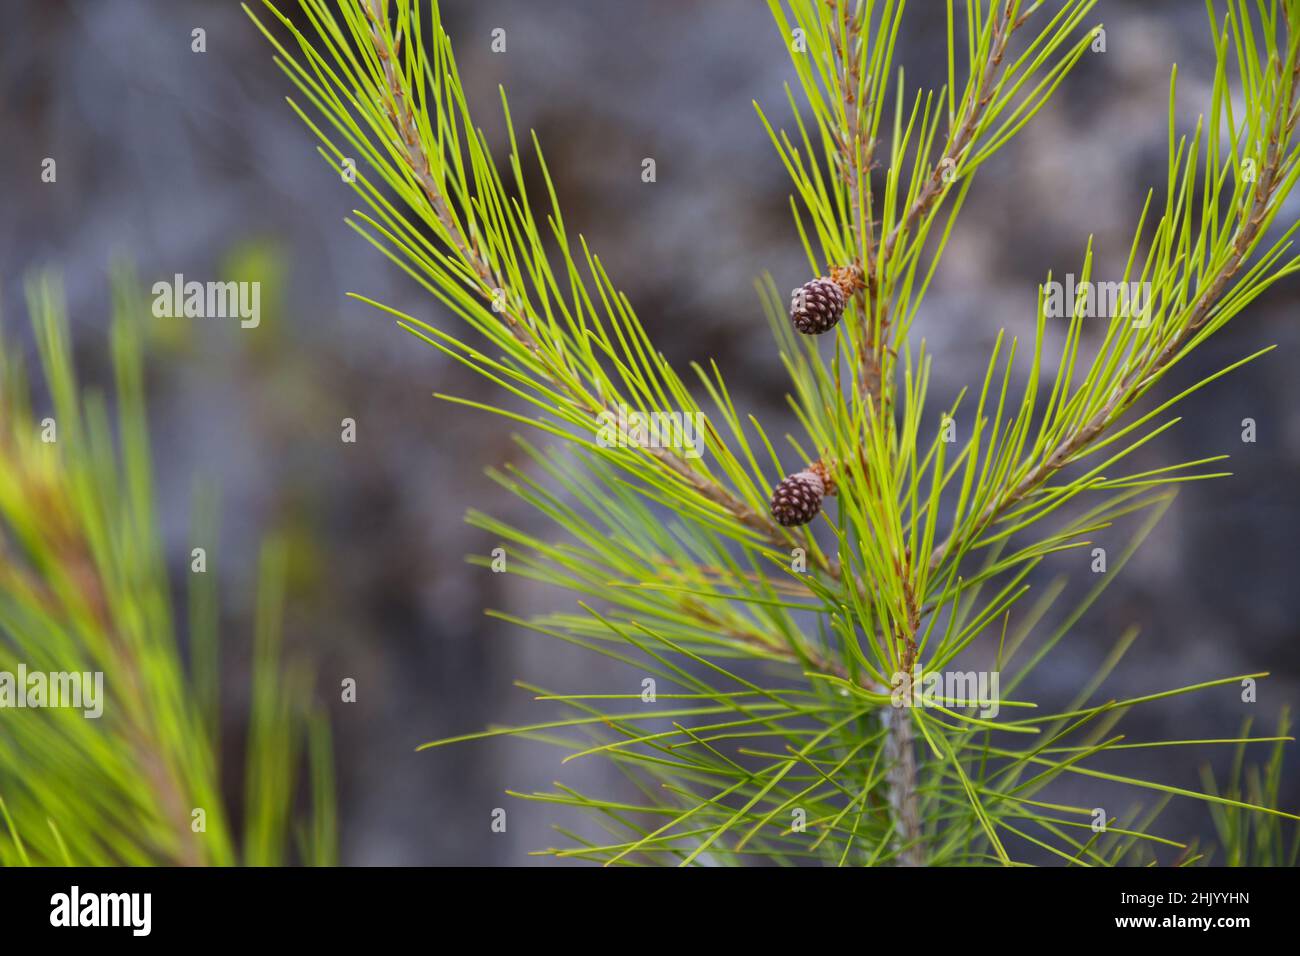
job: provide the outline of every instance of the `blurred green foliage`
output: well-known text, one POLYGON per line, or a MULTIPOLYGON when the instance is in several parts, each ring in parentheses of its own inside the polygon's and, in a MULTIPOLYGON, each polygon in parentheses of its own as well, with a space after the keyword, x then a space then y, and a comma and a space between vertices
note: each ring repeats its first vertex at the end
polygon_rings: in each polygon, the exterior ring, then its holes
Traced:
POLYGON ((77 708, 0 708, 0 864, 74 865, 332 865, 338 857, 330 727, 311 705, 311 672, 282 653, 282 618, 286 573, 286 546, 273 538, 261 553, 241 804, 229 799, 241 789, 222 777, 220 656, 230 643, 222 637, 216 577, 223 560, 217 548, 215 495, 206 490, 196 495, 192 541, 204 554, 190 553, 187 640, 177 620, 157 526, 140 335, 148 308, 134 279, 121 270, 114 277, 110 343, 116 402, 78 385, 60 285, 49 275, 30 281, 27 296, 50 410, 36 412, 23 361, 0 339, 0 672, 103 672, 103 716, 90 718, 77 708))

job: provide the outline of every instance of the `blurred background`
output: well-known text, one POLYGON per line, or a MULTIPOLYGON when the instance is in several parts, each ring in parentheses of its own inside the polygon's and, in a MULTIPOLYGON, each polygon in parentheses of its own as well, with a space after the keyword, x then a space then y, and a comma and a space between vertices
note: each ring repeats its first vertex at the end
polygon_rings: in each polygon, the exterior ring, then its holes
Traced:
MULTIPOLYGON (((199 280, 235 275, 263 281, 262 323, 151 318, 150 402, 161 511, 176 581, 187 564, 190 498, 196 475, 222 487, 222 565, 230 738, 239 738, 257 542, 266 529, 285 528, 294 544, 287 635, 314 658, 335 730, 345 864, 530 864, 529 851, 553 844, 551 807, 508 799, 503 791, 546 789, 553 780, 608 790, 599 762, 567 764, 543 745, 499 740, 416 754, 420 742, 547 714, 514 679, 568 692, 595 691, 623 678, 608 663, 485 619, 484 607, 523 615, 570 606, 573 598, 465 564, 496 545, 462 523, 471 506, 541 531, 539 523, 483 477, 484 469, 517 457, 502 421, 437 402, 433 391, 491 400, 486 385, 344 293, 359 292, 438 325, 451 317, 342 222, 354 203, 283 101, 290 89, 262 39, 235 2, 10 0, 0 42, 0 306, 10 334, 27 332, 21 278, 37 265, 64 273, 80 364, 88 381, 107 380, 108 269, 117 256, 132 259, 145 286, 178 273, 199 280), (509 808, 508 833, 491 833, 490 811, 509 808), (339 703, 339 681, 357 679, 357 703, 339 703), (357 420, 357 444, 339 442, 341 418, 357 420), (193 28, 206 29, 207 53, 190 52, 193 28), (57 160, 57 182, 40 181, 45 157, 57 160)), ((571 228, 586 234, 672 361, 716 358, 742 407, 779 435, 794 425, 784 406, 784 378, 751 283, 766 270, 786 289, 808 277, 788 207, 789 182, 750 104, 756 98, 782 123, 789 60, 764 4, 750 0, 443 0, 444 13, 480 125, 501 142, 495 86, 506 86, 517 125, 539 131, 571 228), (641 182, 641 158, 656 158, 658 182, 641 182), (496 27, 507 30, 507 53, 490 51, 496 27)), ((1143 635, 1107 688, 1118 697, 1267 669, 1258 705, 1243 705, 1234 686, 1136 711, 1123 725, 1131 740, 1234 736, 1245 716, 1270 733, 1282 705, 1297 700, 1300 536, 1300 339, 1295 316, 1300 284, 1292 280, 1270 294, 1160 386, 1163 395, 1272 342, 1278 350, 1185 403, 1184 422, 1144 450, 1143 467, 1228 452, 1233 479, 1187 486, 1161 526, 1041 671, 1035 691, 1064 704, 1132 623, 1143 635), (1241 443, 1241 420, 1258 422, 1258 442, 1241 443)), ((1178 63, 1182 128, 1208 103, 1211 59, 1202 3, 1100 1, 1094 17, 1107 25, 1107 53, 1087 56, 1031 127, 981 171, 918 323, 935 355, 934 402, 944 404, 981 375, 998 327, 1031 337, 1036 286, 1048 271, 1078 273, 1089 234, 1096 234, 1103 277, 1121 270, 1146 188, 1164 186, 1168 71, 1178 63)), ((942 84, 942 4, 912 4, 898 54, 911 84, 942 84)), ((1196 787, 1205 749, 1161 748, 1130 763, 1173 785, 1196 787)), ((1209 835, 1209 814, 1185 801, 1167 810, 1161 834, 1209 835)), ((1134 528, 1105 532, 1097 541, 1117 553, 1134 528)), ((1283 806, 1300 805, 1293 755, 1283 806)), ((1081 557, 1051 569, 1082 577, 1081 557)))

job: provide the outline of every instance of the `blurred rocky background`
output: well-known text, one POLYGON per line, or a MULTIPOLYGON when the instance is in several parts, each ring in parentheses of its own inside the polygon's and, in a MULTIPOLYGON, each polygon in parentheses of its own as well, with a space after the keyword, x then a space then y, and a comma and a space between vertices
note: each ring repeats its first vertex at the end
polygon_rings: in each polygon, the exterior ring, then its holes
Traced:
MULTIPOLYGON (((21 278, 37 265, 63 271, 85 377, 107 383, 107 271, 117 256, 133 260, 142 280, 260 275, 265 285, 260 329, 200 320, 154 321, 151 402, 162 511, 177 581, 183 573, 193 476, 214 478, 223 490, 222 572, 227 600, 230 733, 237 738, 257 541, 266 528, 284 528, 297 544, 289 628, 293 645, 314 655, 326 700, 344 676, 358 679, 359 702, 333 705, 346 864, 523 864, 552 840, 550 807, 506 799, 502 791, 544 789, 555 779, 600 788, 599 763, 559 765, 556 750, 500 741, 416 754, 419 742, 545 714, 512 680, 579 692, 626 679, 594 659, 483 618, 485 606, 520 614, 569 606, 570 598, 466 565, 465 556, 494 546, 461 520, 471 506, 536 527, 534 520, 483 478, 483 469, 516 457, 502 422, 437 402, 433 390, 489 400, 482 383, 344 293, 361 292, 437 324, 448 320, 440 307, 342 223, 354 203, 283 101, 289 89, 263 41, 235 2, 10 0, 0 46, 0 298, 9 329, 26 325, 21 278), (510 807, 509 833, 490 833, 489 811, 510 807), (357 419, 358 444, 339 443, 341 418, 357 419), (207 53, 190 52, 192 28, 207 30, 207 53), (40 182, 43 158, 57 159, 57 183, 40 182)), ((750 105, 757 98, 782 123, 789 61, 763 3, 744 0, 445 0, 443 8, 480 124, 500 142, 495 86, 506 85, 517 124, 538 129, 572 228, 588 236, 672 360, 717 359, 742 406, 779 433, 794 425, 784 408, 784 380, 751 284, 765 270, 785 289, 807 278, 788 208, 789 183, 750 105), (657 158, 658 183, 641 183, 640 159, 657 158), (491 30, 507 30, 508 53, 490 52, 491 30)), ((1108 687, 1118 697, 1267 669, 1258 706, 1241 705, 1235 687, 1169 701, 1133 714, 1124 725, 1130 740, 1233 736, 1246 715, 1270 732, 1283 703, 1297 700, 1300 432, 1296 281, 1274 291, 1159 388, 1164 396, 1270 342, 1279 350, 1187 401, 1182 423, 1143 453, 1143 467, 1230 452, 1233 480, 1187 486, 1162 525, 1043 670, 1037 688, 1065 704, 1131 623, 1143 635, 1108 687), (1258 421, 1258 443, 1240 442, 1244 417, 1258 421)), ((1087 56, 1030 128, 981 171, 919 322, 936 358, 935 402, 978 380, 999 326, 1031 339, 1035 288, 1048 272, 1079 271, 1088 234, 1096 234, 1103 274, 1121 269, 1146 188, 1163 186, 1169 69, 1179 64, 1183 129, 1209 99, 1207 16, 1201 3, 1100 1, 1095 16, 1108 26, 1107 53, 1087 56)), ((942 84, 942 5, 914 3, 900 41, 909 83, 942 84)), ((1137 752, 1126 767, 1195 788, 1204 747, 1137 752)), ((1205 808, 1183 801, 1166 811, 1165 834, 1209 834, 1205 808)), ((1088 585, 1081 558, 1053 568, 1088 585)), ((1132 526, 1104 533, 1098 542, 1119 550, 1132 526)), ((1293 753, 1285 804, 1300 804, 1293 753)))

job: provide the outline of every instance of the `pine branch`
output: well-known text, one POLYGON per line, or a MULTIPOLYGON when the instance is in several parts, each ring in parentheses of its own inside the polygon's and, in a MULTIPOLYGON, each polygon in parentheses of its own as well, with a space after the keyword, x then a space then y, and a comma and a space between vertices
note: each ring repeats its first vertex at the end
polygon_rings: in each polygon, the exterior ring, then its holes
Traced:
MULTIPOLYGON (((1292 180, 1284 184, 1281 176, 1300 113, 1296 97, 1300 67, 1293 42, 1290 63, 1285 69, 1286 84, 1273 113, 1267 159, 1260 172, 1251 205, 1241 218, 1231 243, 1231 252, 1183 318, 1170 324, 1173 332, 1168 343, 1151 349, 1146 358, 1133 364, 1098 411, 1063 437, 1043 460, 989 504, 962 538, 971 542, 1010 509, 1026 499, 1061 470, 1073 462, 1149 389, 1157 377, 1189 352, 1234 277, 1238 274, 1259 242, 1263 228, 1279 210, 1289 193, 1292 180)), ((937 569, 957 542, 955 531, 931 553, 930 566, 937 569)), ((1280 83, 1285 71, 1280 60, 1273 62, 1280 83)))
MULTIPOLYGON (((469 238, 453 216, 432 172, 430 161, 419 135, 419 126, 394 63, 402 38, 393 33, 388 16, 389 0, 364 0, 365 12, 371 24, 370 39, 387 83, 387 110, 391 126, 404 146, 406 161, 431 207, 463 261, 469 264, 478 278, 480 296, 491 303, 506 284, 481 250, 477 240, 469 238)), ((643 450, 704 498, 730 514, 742 525, 756 532, 777 548, 785 548, 786 536, 767 516, 755 511, 720 485, 692 468, 688 462, 667 448, 649 446, 643 450)), ((605 412, 617 414, 611 405, 593 398, 541 350, 531 330, 533 324, 508 301, 499 311, 513 335, 535 357, 550 382, 563 388, 593 419, 605 412)), ((823 567, 834 574, 833 566, 825 562, 823 567)))
MULTIPOLYGON (((192 585, 188 664, 183 659, 153 507, 153 478, 145 408, 143 356, 136 320, 147 313, 132 277, 120 271, 114 278, 111 346, 116 414, 111 418, 103 395, 79 387, 59 283, 46 275, 28 283, 28 304, 52 406, 44 419, 33 414, 21 352, 0 341, 0 669, 7 694, 18 669, 82 681, 73 698, 98 713, 76 713, 66 701, 7 713, 0 739, 0 805, 15 851, 0 840, 0 865, 182 865, 283 864, 289 851, 298 734, 312 734, 313 809, 303 862, 333 864, 336 852, 332 773, 326 769, 327 730, 299 709, 308 695, 300 666, 282 661, 279 613, 261 615, 254 665, 244 811, 250 838, 235 840, 219 780, 217 616, 214 585, 192 585), (46 428, 57 429, 48 441, 37 437, 46 428)), ((263 567, 259 598, 275 590, 284 569, 263 567)), ((211 536, 199 538, 206 557, 215 546, 211 536)), ((192 577, 216 575, 215 565, 192 577)))
MULTIPOLYGON (((999 668, 1014 658, 1061 589, 1050 590, 1008 640, 1007 627, 1039 563, 1125 518, 1146 515, 1132 547, 1148 533, 1178 482, 1203 479, 1214 457, 1121 476, 1100 473, 1167 427, 1163 424, 1078 479, 1056 480, 1064 467, 1148 421, 1116 428, 1119 416, 1183 354, 1298 264, 1280 262, 1287 237, 1247 267, 1300 165, 1283 147, 1274 147, 1245 232, 1222 231, 1210 204, 1258 141, 1265 105, 1284 145, 1295 112, 1278 104, 1281 76, 1251 66, 1261 47, 1233 11, 1215 40, 1217 68, 1200 233, 1191 234, 1195 161, 1178 181, 1184 146, 1170 142, 1170 198, 1140 277, 1151 278, 1162 308, 1149 332, 1116 320, 1079 388, 1072 381, 1082 330, 1077 309, 1037 440, 1033 440, 1046 318, 1040 307, 1029 382, 1017 406, 1009 387, 1016 344, 999 337, 976 401, 970 440, 952 457, 941 437, 923 438, 930 357, 906 338, 976 171, 1041 110, 1098 34, 1078 31, 1093 0, 1065 0, 1015 55, 1011 41, 1044 3, 967 5, 968 79, 960 95, 950 46, 946 139, 939 138, 945 95, 917 91, 909 113, 892 61, 903 6, 894 0, 768 0, 794 54, 791 61, 814 120, 806 124, 793 97, 797 135, 778 134, 758 111, 794 183, 796 224, 813 274, 786 311, 770 280, 761 289, 793 386, 792 405, 804 433, 785 437, 804 468, 790 474, 760 423, 736 411, 717 367, 694 370, 718 413, 705 442, 717 468, 661 448, 613 448, 591 439, 595 420, 627 402, 648 412, 699 409, 592 252, 570 244, 553 184, 537 151, 550 204, 545 235, 530 205, 507 107, 513 191, 508 191, 469 112, 435 2, 427 56, 419 4, 348 0, 301 0, 325 53, 277 13, 298 44, 299 58, 275 43, 288 76, 336 133, 315 129, 332 166, 359 154, 379 176, 352 184, 369 208, 353 226, 504 353, 498 359, 448 333, 372 301, 411 332, 547 417, 488 409, 540 429, 572 450, 568 457, 525 446, 542 480, 516 467, 493 477, 565 532, 559 543, 475 513, 470 522, 510 547, 510 573, 574 592, 584 612, 508 621, 628 665, 658 681, 665 706, 610 711, 609 700, 643 701, 635 694, 538 694, 573 717, 452 740, 510 732, 565 748, 568 760, 603 758, 627 776, 642 798, 615 802, 571 790, 519 796, 589 810, 613 835, 549 853, 605 863, 822 859, 835 864, 1004 863, 1022 846, 1073 864, 1135 861, 1153 845, 1187 852, 1186 844, 1145 833, 1155 816, 1129 824, 1108 840, 1074 838, 1089 811, 1031 799, 1051 779, 1071 772, 1214 804, 1214 796, 1100 772, 1084 764, 1122 745, 1111 730, 1127 707, 1218 685, 1217 681, 1088 708, 1111 663, 1067 710, 1023 720, 977 716, 969 701, 944 697, 924 712, 892 707, 898 675, 944 668, 1000 623, 999 668), (870 180, 887 100, 896 102, 885 189, 875 198, 870 180), (1009 540, 1085 492, 1098 497, 1039 540, 1009 540), (1228 47, 1237 48, 1250 116, 1238 124, 1227 95, 1228 47), (819 832, 811 842, 780 818, 798 809, 819 832), (992 746, 991 733, 1033 735, 1025 748, 992 746), (960 557, 986 547, 984 565, 959 578, 960 557), (788 544, 804 546, 815 574, 791 565, 788 544), (949 539, 940 544, 940 512, 955 506, 949 539), (777 664, 771 686, 750 673, 777 664)), ((1109 574, 1025 662, 1014 684, 1037 666, 1112 578, 1109 574)), ((1251 813, 1281 813, 1243 800, 1251 813)))

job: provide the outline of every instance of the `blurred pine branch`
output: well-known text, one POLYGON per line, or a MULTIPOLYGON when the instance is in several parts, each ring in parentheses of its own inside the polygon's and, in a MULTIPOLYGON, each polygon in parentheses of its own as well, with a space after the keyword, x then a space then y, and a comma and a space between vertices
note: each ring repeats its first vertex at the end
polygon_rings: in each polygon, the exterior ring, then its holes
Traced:
POLYGON ((217 589, 216 507, 210 491, 197 495, 193 533, 207 569, 189 575, 188 641, 183 652, 156 523, 139 320, 148 311, 131 276, 115 276, 110 342, 115 382, 115 414, 104 394, 82 390, 77 380, 61 288, 51 275, 29 281, 27 296, 51 409, 45 417, 34 415, 26 370, 14 348, 0 344, 0 673, 103 673, 102 716, 88 719, 79 709, 0 709, 0 865, 277 865, 294 860, 327 866, 337 862, 337 843, 328 722, 309 710, 310 678, 302 663, 283 660, 281 626, 284 573, 284 546, 272 539, 262 551, 243 806, 244 838, 235 836, 236 817, 223 798, 220 737, 220 628, 217 589), (310 765, 309 808, 301 825, 299 767, 310 765))

